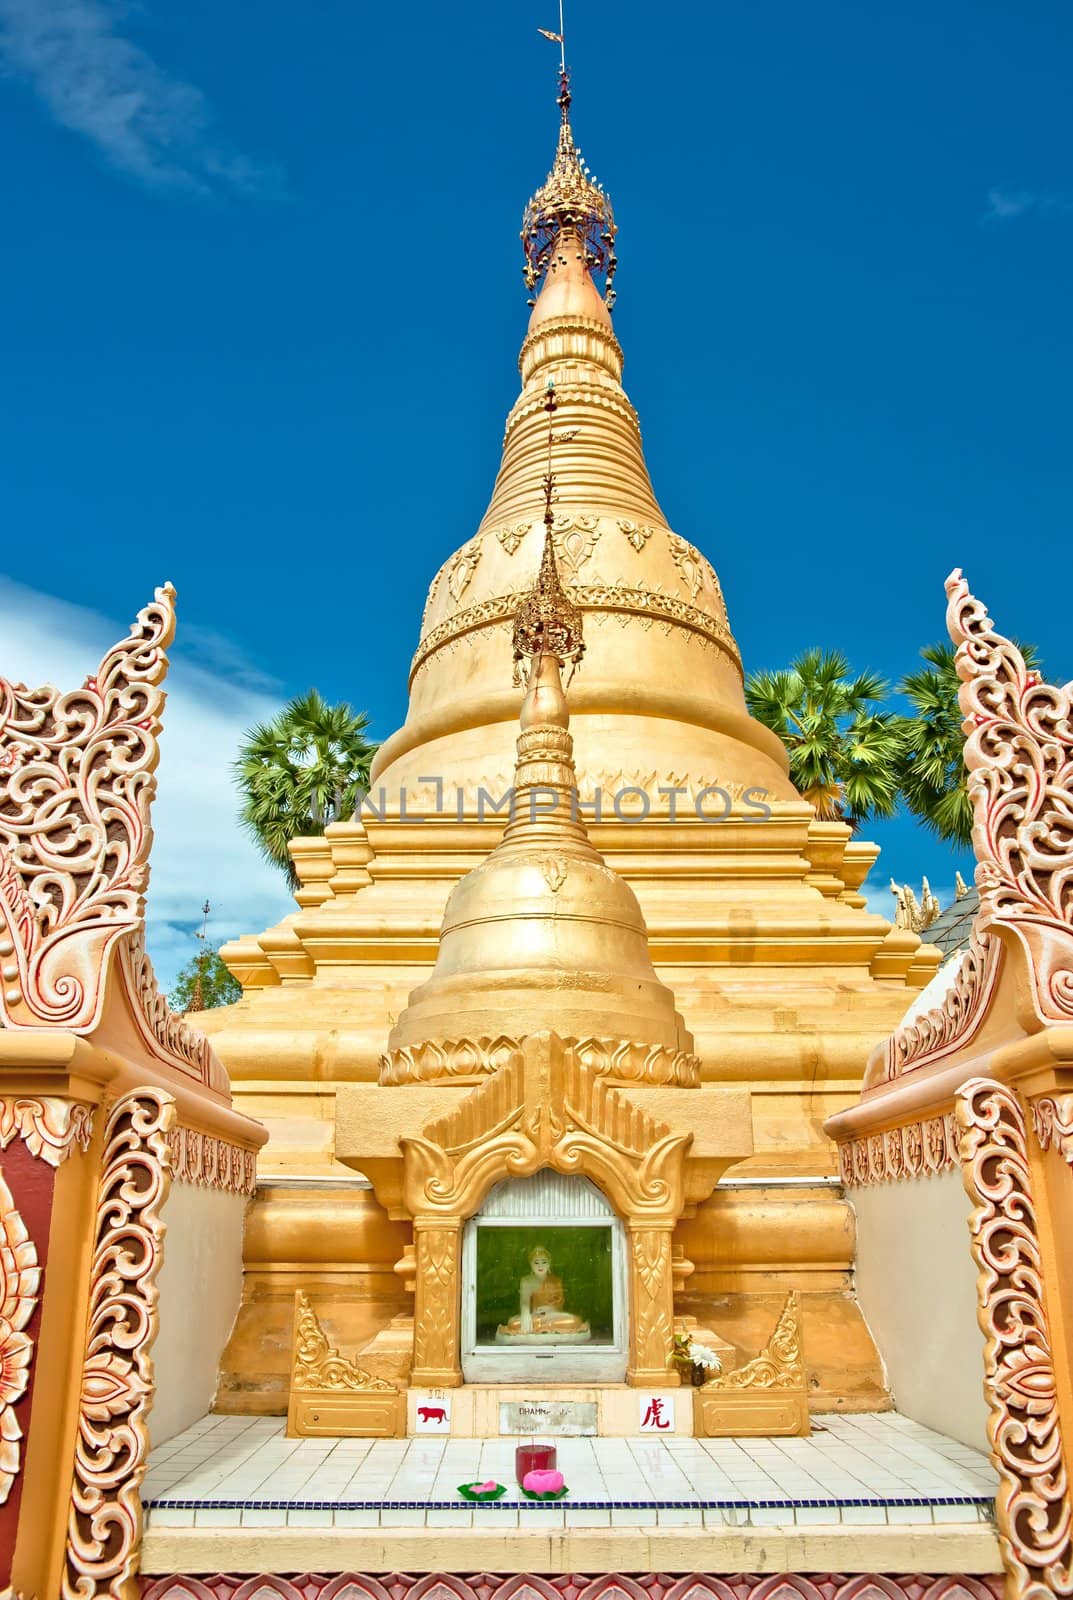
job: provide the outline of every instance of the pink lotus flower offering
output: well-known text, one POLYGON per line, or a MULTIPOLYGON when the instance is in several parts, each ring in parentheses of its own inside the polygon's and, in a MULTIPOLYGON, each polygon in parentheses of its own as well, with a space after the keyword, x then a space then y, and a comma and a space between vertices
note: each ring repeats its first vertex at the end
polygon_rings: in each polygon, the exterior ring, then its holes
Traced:
POLYGON ((562 1473, 556 1469, 544 1469, 542 1470, 532 1470, 526 1473, 522 1481, 522 1488, 529 1493, 542 1495, 551 1494, 560 1494, 564 1487, 564 1479, 562 1473))
POLYGON ((480 1494, 489 1494, 495 1491, 499 1486, 496 1480, 490 1479, 482 1483, 476 1483, 471 1486, 473 1492, 480 1494))

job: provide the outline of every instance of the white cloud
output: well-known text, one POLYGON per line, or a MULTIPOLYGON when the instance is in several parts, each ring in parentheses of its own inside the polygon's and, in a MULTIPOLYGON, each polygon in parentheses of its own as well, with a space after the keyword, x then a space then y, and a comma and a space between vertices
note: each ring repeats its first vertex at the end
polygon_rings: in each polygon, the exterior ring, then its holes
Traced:
POLYGON ((1057 192, 1036 192, 1028 190, 1009 190, 994 186, 988 193, 985 220, 995 222, 1005 222, 1029 212, 1046 217, 1059 216, 1073 212, 1073 197, 1057 192))
MULTIPOLYGON (((183 628, 181 612, 167 680, 157 794, 153 807, 154 838, 148 906, 149 945, 161 986, 166 989, 197 947, 193 932, 206 897, 213 905, 209 936, 217 942, 273 925, 294 906, 278 871, 265 862, 239 827, 229 767, 244 730, 278 711, 280 702, 246 686, 252 668, 246 666, 237 680, 182 653, 183 628)), ((49 683, 64 689, 79 686, 111 645, 123 638, 137 610, 151 597, 148 592, 134 600, 128 620, 116 620, 0 577, 0 676, 34 687, 49 683)), ((233 666, 239 659, 228 641, 233 666)))
POLYGON ((146 50, 123 35, 119 28, 125 9, 120 0, 0 0, 0 56, 10 73, 28 82, 58 124, 89 139, 112 166, 150 185, 183 188, 202 193, 255 190, 278 182, 276 174, 229 147, 213 133, 211 112, 203 93, 195 86, 168 74, 146 50))
POLYGON ((872 913, 877 913, 893 924, 896 910, 895 897, 889 888, 866 881, 861 890, 867 904, 867 910, 872 913))

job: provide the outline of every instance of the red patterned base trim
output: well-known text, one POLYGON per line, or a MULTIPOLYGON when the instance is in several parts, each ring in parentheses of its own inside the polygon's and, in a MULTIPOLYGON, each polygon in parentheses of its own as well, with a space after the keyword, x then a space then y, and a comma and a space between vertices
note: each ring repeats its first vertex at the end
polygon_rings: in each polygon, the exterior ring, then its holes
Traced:
POLYGON ((173 1576, 143 1581, 142 1600, 1001 1600, 1003 1585, 1001 1576, 836 1574, 727 1575, 566 1575, 545 1577, 526 1574, 460 1574, 307 1575, 243 1577, 223 1574, 199 1577, 173 1576))

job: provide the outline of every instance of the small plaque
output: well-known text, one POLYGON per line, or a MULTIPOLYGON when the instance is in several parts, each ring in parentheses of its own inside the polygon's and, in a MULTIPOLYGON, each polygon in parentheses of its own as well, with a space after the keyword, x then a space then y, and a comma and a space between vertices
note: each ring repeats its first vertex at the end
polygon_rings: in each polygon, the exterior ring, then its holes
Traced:
POLYGON ((416 1393, 415 1398, 415 1432, 419 1434, 431 1433, 438 1434, 449 1434, 451 1430, 451 1400, 449 1395, 443 1392, 432 1391, 416 1393))
POLYGON ((674 1432, 675 1422, 675 1400, 673 1394, 656 1394, 646 1393, 639 1396, 639 1432, 644 1433, 659 1433, 674 1432))
POLYGON ((593 1436, 597 1435, 597 1406, 595 1401, 527 1401, 513 1402, 501 1401, 500 1406, 500 1435, 593 1436))

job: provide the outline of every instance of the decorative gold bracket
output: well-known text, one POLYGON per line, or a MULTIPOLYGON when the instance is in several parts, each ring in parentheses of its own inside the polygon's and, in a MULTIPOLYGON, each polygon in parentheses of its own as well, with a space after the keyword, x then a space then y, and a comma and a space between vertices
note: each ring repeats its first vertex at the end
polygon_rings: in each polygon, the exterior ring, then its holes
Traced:
POLYGON ((810 1431, 807 1385, 801 1345, 797 1292, 789 1292, 769 1342, 756 1358, 740 1367, 716 1375, 695 1392, 695 1432, 700 1436, 807 1436, 810 1431))
POLYGON ((367 1371, 330 1344, 308 1298, 300 1289, 295 1292, 294 1338, 287 1429, 289 1438, 331 1435, 367 1437, 399 1437, 405 1434, 405 1397, 399 1388, 367 1371))

